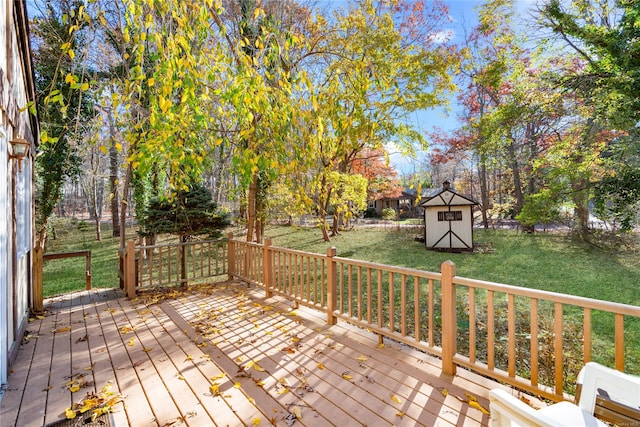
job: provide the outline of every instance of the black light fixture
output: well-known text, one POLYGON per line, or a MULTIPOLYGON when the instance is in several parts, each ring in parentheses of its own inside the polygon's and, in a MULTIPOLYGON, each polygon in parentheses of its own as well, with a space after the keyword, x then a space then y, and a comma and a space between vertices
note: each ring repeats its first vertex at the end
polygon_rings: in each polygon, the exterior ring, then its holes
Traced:
POLYGON ((10 143, 12 148, 11 153, 9 156, 10 158, 18 160, 18 166, 19 172, 22 172, 22 161, 27 155, 30 147, 30 143, 20 136, 19 136, 10 141, 10 143))

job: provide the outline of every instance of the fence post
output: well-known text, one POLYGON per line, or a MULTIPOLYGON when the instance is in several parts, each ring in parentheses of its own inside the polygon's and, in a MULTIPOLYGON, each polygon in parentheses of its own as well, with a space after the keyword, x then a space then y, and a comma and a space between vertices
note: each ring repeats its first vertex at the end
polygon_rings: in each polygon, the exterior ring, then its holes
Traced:
POLYGON ((228 262, 227 268, 228 276, 228 280, 232 281, 234 276, 235 270, 235 244, 233 240, 233 233, 228 233, 227 237, 228 241, 227 252, 228 250, 228 258, 227 262, 228 262))
POLYGON ((86 290, 90 290, 92 285, 92 276, 91 255, 91 251, 88 251, 86 255, 86 290))
POLYGON ((43 250, 38 245, 34 248, 33 275, 33 311, 37 313, 41 313, 44 311, 43 306, 43 250))
POLYGON ((456 312, 456 292, 453 278, 456 273, 455 264, 451 261, 446 261, 441 264, 441 277, 442 299, 441 309, 442 321, 442 372, 448 375, 455 375, 456 371, 456 366, 453 359, 456 352, 457 317, 456 312))
POLYGON ((127 244, 125 255, 125 292, 128 298, 134 298, 136 295, 136 290, 137 282, 135 256, 135 242, 130 240, 127 244))
POLYGON ((336 255, 337 251, 335 247, 331 247, 327 249, 327 323, 330 325, 336 325, 337 319, 334 314, 337 304, 336 284, 337 280, 337 270, 335 261, 333 259, 336 255))
POLYGON ((265 289, 266 298, 271 298, 273 295, 272 288, 273 284, 272 267, 272 256, 270 246, 271 248, 272 240, 269 238, 265 238, 263 246, 263 281, 265 289))

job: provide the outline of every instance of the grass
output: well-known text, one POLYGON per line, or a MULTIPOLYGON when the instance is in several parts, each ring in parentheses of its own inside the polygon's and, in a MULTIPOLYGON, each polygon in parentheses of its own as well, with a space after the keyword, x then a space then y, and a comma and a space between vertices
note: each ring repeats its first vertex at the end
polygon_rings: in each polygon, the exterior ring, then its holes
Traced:
MULTIPOLYGON (((635 305, 640 305, 640 261, 637 246, 629 245, 613 250, 602 249, 562 234, 548 233, 525 234, 512 230, 475 230, 473 239, 477 245, 493 248, 489 252, 460 254, 429 251, 414 238, 421 234, 421 230, 388 225, 381 227, 361 227, 334 237, 331 242, 324 242, 318 229, 312 228, 274 226, 267 229, 265 235, 271 238, 274 245, 294 249, 324 254, 329 246, 336 246, 338 256, 429 271, 439 271, 442 261, 451 260, 456 264, 458 276, 635 305)), ((78 221, 58 220, 55 224, 56 236, 50 239, 46 253, 91 249, 92 253, 93 287, 118 287, 118 252, 119 239, 111 237, 111 231, 108 225, 103 226, 103 241, 95 242, 93 229, 82 230, 78 221)), ((84 288, 84 257, 46 261, 44 268, 44 296, 50 296, 84 288)), ((640 361, 640 319, 625 320, 625 338, 627 345, 627 362, 640 361)), ((611 358, 611 320, 606 313, 594 312, 593 329, 596 336, 604 337, 601 346, 603 357, 611 358)), ((129 240, 135 238, 135 229, 127 232, 129 240)), ((581 317, 576 315, 576 325, 581 322, 581 317)))

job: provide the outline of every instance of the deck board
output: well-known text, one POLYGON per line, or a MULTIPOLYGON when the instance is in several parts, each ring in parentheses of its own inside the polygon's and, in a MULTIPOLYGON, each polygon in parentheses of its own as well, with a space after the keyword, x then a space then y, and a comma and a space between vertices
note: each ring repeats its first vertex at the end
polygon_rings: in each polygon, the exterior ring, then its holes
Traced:
POLYGON ((438 359, 389 340, 379 349, 376 335, 342 322, 328 327, 323 313, 301 308, 278 298, 265 299, 263 291, 236 283, 223 283, 176 293, 177 298, 146 306, 143 299, 130 301, 122 297, 120 290, 89 290, 57 297, 46 302, 47 316, 33 320, 27 328, 31 337, 23 343, 9 377, 9 386, 0 404, 0 425, 5 426, 39 426, 58 421, 72 402, 78 402, 88 392, 98 392, 107 384, 124 396, 123 402, 115 406, 112 418, 116 426, 220 426, 287 425, 286 418, 299 413, 295 426, 417 426, 488 426, 489 417, 467 404, 465 390, 477 397, 481 405, 488 407, 488 390, 499 385, 462 369, 455 377, 442 376, 438 359), (86 387, 72 394, 64 384, 83 374, 86 387), (211 384, 218 384, 219 393, 211 394, 211 384))

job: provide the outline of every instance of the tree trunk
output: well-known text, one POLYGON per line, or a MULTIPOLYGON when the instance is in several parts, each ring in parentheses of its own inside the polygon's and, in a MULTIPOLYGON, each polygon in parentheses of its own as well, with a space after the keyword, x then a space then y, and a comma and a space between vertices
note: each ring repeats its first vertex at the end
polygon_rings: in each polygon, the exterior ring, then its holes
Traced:
POLYGON ((251 182, 249 187, 249 191, 247 199, 247 232, 246 241, 250 242, 254 241, 254 234, 256 226, 256 205, 257 181, 257 176, 255 173, 252 177, 251 182))
POLYGON ((478 172, 480 184, 481 205, 482 223, 484 228, 488 230, 489 226, 487 211, 490 207, 490 201, 487 180, 487 170, 486 159, 484 155, 480 155, 478 172))
MULTIPOLYGON (((109 149, 110 167, 109 187, 110 195, 110 203, 112 223, 112 237, 119 237, 120 235, 119 201, 118 196, 118 152, 115 145, 115 139, 112 132, 111 134, 111 144, 109 149)), ((110 133, 112 131, 112 122, 110 117, 109 122, 110 133)))
POLYGON ((524 197, 522 189, 522 182, 521 178, 519 165, 517 159, 515 147, 515 141, 511 139, 507 149, 508 157, 508 161, 512 171, 513 179, 514 192, 515 204, 515 210, 514 214, 516 215, 520 213, 522 209, 524 202, 524 197))

